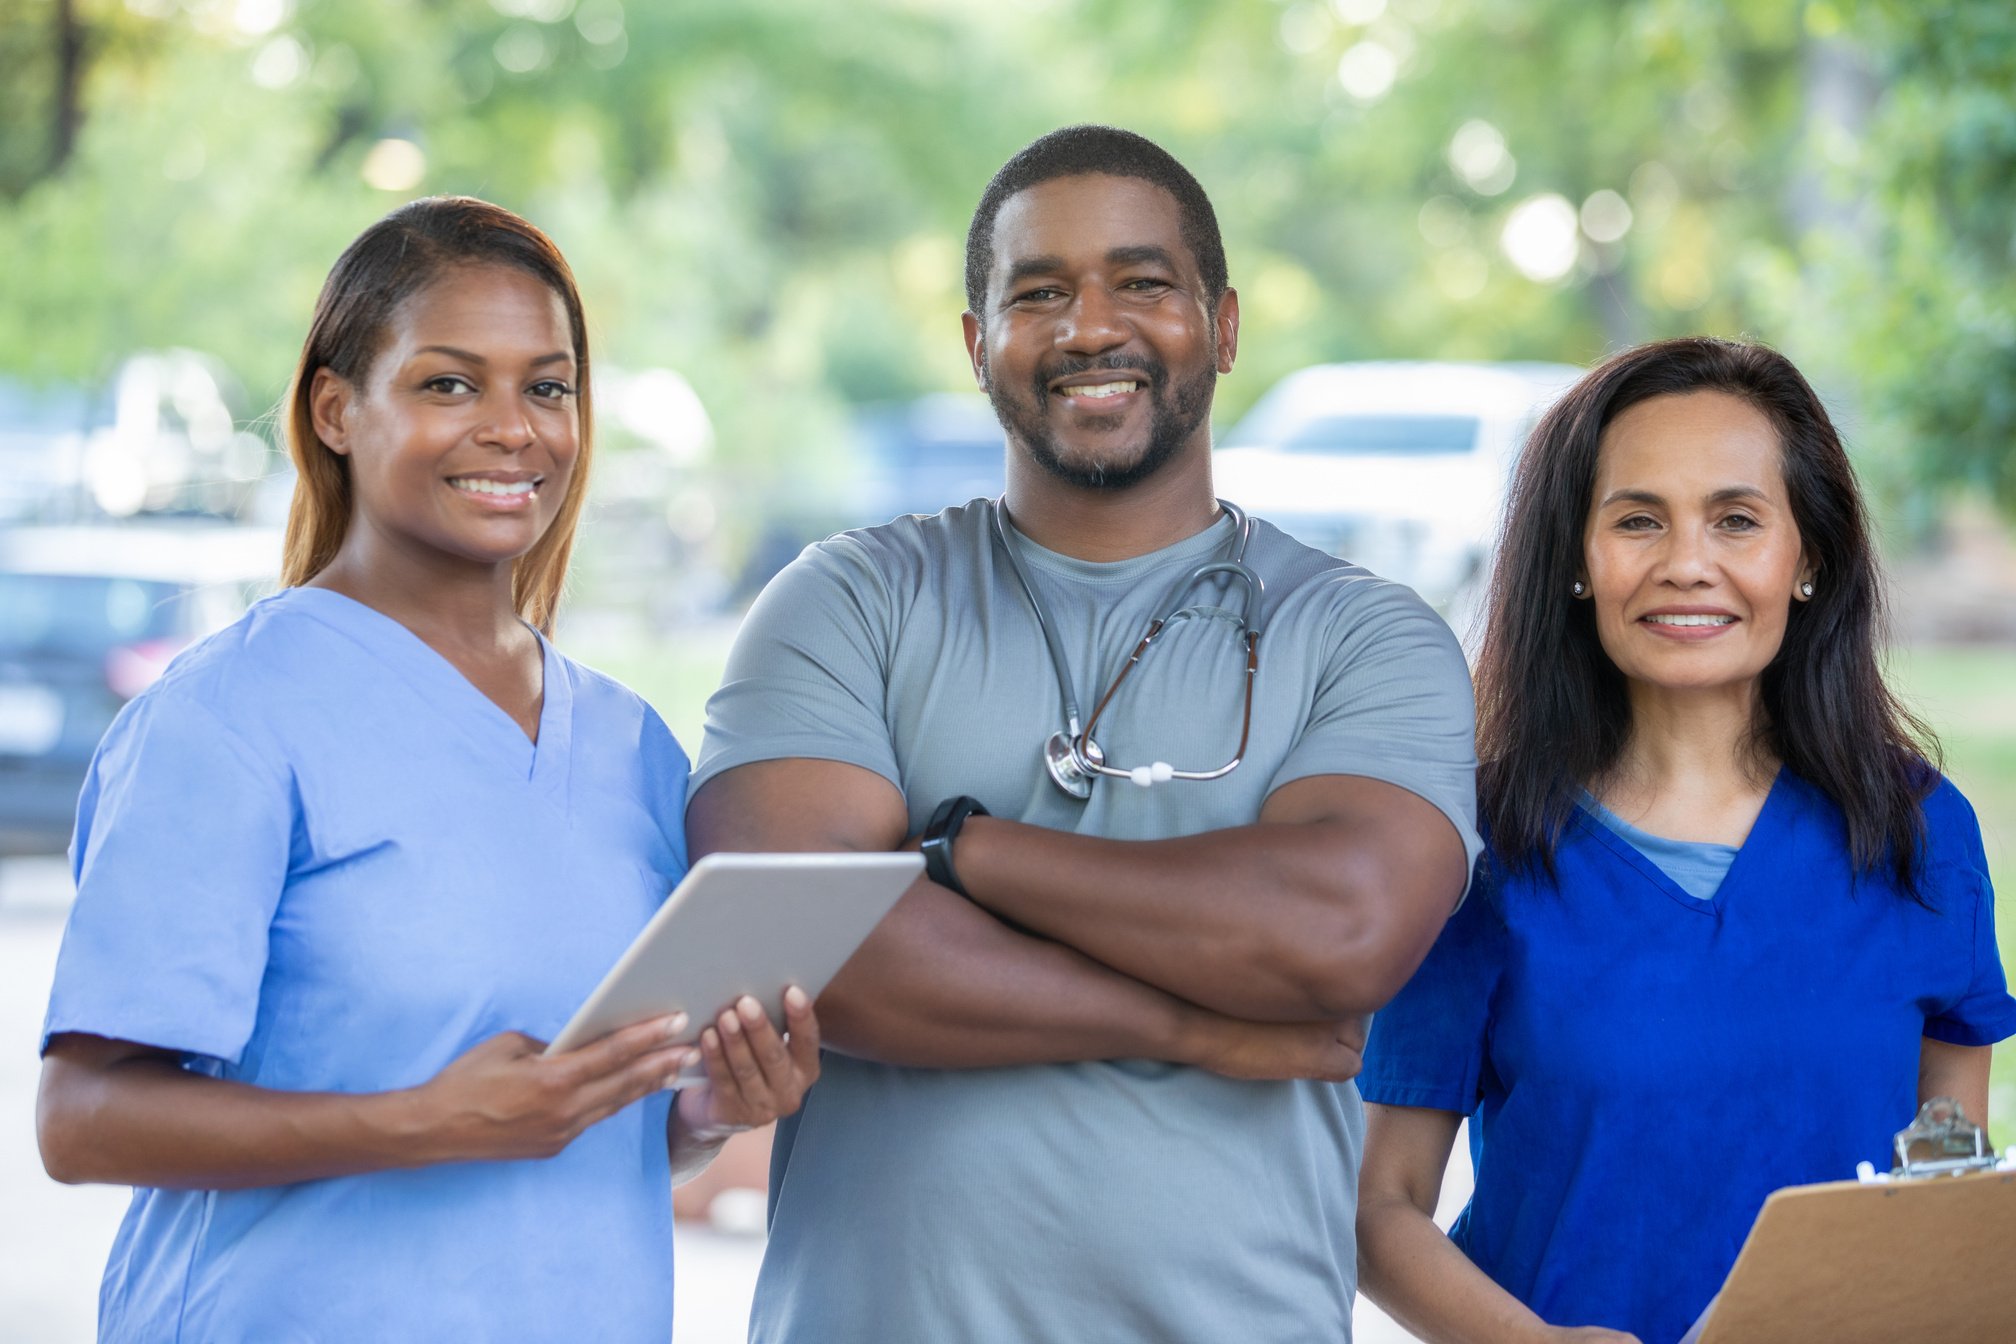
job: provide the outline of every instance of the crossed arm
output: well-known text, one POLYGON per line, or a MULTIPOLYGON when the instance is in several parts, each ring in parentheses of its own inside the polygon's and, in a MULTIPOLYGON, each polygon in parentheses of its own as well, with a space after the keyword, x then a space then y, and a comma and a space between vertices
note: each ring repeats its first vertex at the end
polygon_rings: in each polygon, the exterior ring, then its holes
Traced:
MULTIPOLYGON (((994 818, 972 819, 956 844, 955 864, 972 902, 921 878, 821 995, 818 1006, 826 1042, 844 1053, 911 1066, 968 1067, 1133 1057, 1193 1064, 1235 1077, 1345 1079, 1356 1074, 1366 1015, 1398 990, 1427 951, 1463 886, 1466 855, 1455 827, 1433 805, 1398 787, 1352 776, 1321 776, 1286 785, 1268 800, 1257 824, 1164 841, 1107 841, 994 818)), ((793 759, 738 766, 703 785, 688 810, 693 855, 719 850, 894 850, 906 843, 907 811, 897 788, 871 771, 839 762, 793 759)))

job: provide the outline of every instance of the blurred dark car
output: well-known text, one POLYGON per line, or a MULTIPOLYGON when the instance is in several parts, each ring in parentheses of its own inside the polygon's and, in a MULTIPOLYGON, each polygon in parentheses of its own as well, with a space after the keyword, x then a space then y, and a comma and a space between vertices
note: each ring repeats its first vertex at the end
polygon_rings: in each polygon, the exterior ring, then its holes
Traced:
POLYGON ((69 843, 78 793, 92 753, 118 709, 157 678, 180 649, 229 623, 277 582, 280 549, 277 531, 197 522, 13 528, 0 529, 0 856, 61 853, 69 843))

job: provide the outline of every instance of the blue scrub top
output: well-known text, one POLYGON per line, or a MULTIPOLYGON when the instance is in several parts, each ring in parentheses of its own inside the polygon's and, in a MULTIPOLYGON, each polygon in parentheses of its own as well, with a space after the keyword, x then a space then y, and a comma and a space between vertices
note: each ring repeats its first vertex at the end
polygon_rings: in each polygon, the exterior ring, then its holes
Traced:
POLYGON ((1807 782, 1783 771, 1721 885, 1706 901, 1689 895, 1625 838, 1578 810, 1556 852, 1557 877, 1497 872, 1491 861, 1410 985, 1374 1018, 1360 1087, 1367 1101, 1468 1114, 1477 1189, 1450 1234, 1477 1265, 1551 1324, 1629 1329, 1649 1344, 1677 1341, 1720 1287, 1767 1194, 1788 1185, 1849 1178, 1860 1159, 1889 1165, 1892 1136, 1915 1116, 1921 1038, 1983 1046, 2016 1033, 2016 1012, 1996 949, 1992 897, 1978 825, 1968 802, 1945 780, 1925 803, 1929 847, 1921 888, 1932 910, 1900 894, 1885 874, 1853 875, 1841 812, 1807 782))
MULTIPOLYGON (((83 790, 73 854, 78 894, 60 954, 44 1036, 77 1031, 182 1051, 191 1070, 273 1089, 368 1092, 419 1085, 476 1042, 508 1029, 551 1038, 684 873, 685 756, 655 713, 634 694, 544 646, 544 699, 537 742, 414 634, 381 613, 327 590, 283 591, 184 656, 107 731, 83 790)), ((671 1222, 664 1094, 596 1124, 553 1160, 449 1164, 239 1191, 138 1190, 114 1245, 101 1292, 102 1341, 602 1340, 665 1343, 671 1324, 671 1222)))

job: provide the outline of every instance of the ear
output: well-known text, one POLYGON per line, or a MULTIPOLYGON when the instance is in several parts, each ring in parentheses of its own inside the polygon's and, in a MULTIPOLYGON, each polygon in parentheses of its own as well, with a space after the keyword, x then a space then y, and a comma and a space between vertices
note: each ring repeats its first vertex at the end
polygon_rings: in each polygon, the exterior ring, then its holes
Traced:
POLYGON ((1810 595, 1807 591, 1808 585, 1817 585, 1818 564, 1809 553, 1802 555, 1801 566, 1796 578, 1793 595, 1795 601, 1811 601, 1810 595))
POLYGON ((970 312, 964 312, 961 316, 964 338, 977 387, 983 391, 988 390, 988 382, 984 338, 978 318, 970 312))
POLYGON ((329 450, 339 455, 348 455, 348 421, 355 397, 355 390, 351 383, 324 366, 314 374, 309 393, 309 406, 311 423, 316 435, 329 450))
POLYGON ((1221 296, 1213 322, 1216 348, 1216 365, 1218 373, 1222 375, 1232 372, 1238 349, 1239 319, 1239 305, 1237 291, 1229 286, 1221 296))

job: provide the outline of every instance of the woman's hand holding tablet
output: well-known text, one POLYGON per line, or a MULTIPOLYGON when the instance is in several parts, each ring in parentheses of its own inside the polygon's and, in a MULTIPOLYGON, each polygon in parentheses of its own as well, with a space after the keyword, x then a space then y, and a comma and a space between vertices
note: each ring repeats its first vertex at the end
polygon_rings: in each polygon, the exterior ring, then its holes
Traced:
POLYGON ((783 995, 786 1035, 781 1037, 756 999, 744 995, 701 1032, 698 1046, 706 1064, 706 1082, 681 1088, 677 1109, 678 1123, 695 1143, 710 1145, 796 1110, 805 1092, 819 1076, 819 1029, 809 996, 794 985, 783 995))
POLYGON ((501 1033, 477 1044, 407 1095, 414 1104, 414 1158, 421 1161, 509 1160, 553 1157, 585 1129, 654 1091, 661 1090, 703 1053, 685 1041, 690 1026, 685 1012, 635 1023, 568 1052, 548 1055, 544 1044, 519 1032, 501 1033))

